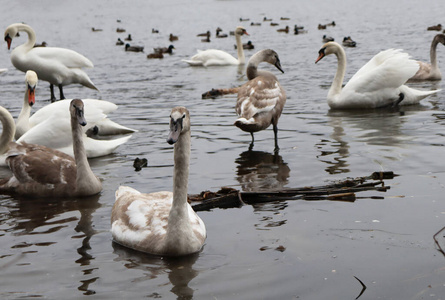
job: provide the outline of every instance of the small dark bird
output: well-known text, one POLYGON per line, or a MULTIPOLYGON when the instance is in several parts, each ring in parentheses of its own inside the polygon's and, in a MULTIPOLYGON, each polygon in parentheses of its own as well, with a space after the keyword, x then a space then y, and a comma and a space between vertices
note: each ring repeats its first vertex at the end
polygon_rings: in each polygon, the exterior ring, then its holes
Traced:
POLYGON ((219 38, 225 38, 229 36, 226 34, 221 34, 222 29, 219 27, 216 29, 216 37, 219 38))
POLYGON ((98 32, 102 31, 102 29, 98 29, 93 27, 91 28, 93 32, 98 32))
POLYGON ((284 28, 278 29, 277 32, 283 32, 288 33, 289 31, 289 26, 287 26, 284 28))
POLYGON ((34 48, 39 47, 46 47, 47 45, 48 44, 44 41, 40 44, 36 44, 35 43, 34 48))
POLYGON ((330 22, 332 23, 325 24, 328 26, 336 26, 336 25, 335 21, 330 22))
POLYGON ((257 22, 251 22, 251 24, 249 25, 254 26, 261 26, 261 23, 257 22))
POLYGON ((147 55, 147 58, 150 59, 160 59, 164 58, 164 57, 163 53, 159 52, 153 52, 155 53, 151 53, 147 55))
POLYGON ((286 17, 281 17, 280 20, 290 20, 290 18, 286 17))
POLYGON ((152 33, 159 33, 159 30, 152 28, 152 33))
POLYGON ((272 21, 271 17, 270 19, 269 19, 265 17, 264 16, 263 21, 272 21))
POLYGON ((125 39, 125 41, 132 41, 132 38, 130 33, 125 39))
POLYGON ((119 45, 124 45, 124 43, 119 37, 116 43, 116 45, 121 46, 119 45))
MULTIPOLYGON (((243 49, 251 50, 254 49, 254 46, 250 40, 248 42, 243 44, 243 49)), ((234 45, 235 49, 237 49, 237 45, 234 45)))
POLYGON ((210 31, 208 31, 204 33, 197 34, 197 37, 209 37, 211 35, 210 31))
POLYGON ((318 24, 318 28, 319 30, 323 30, 326 29, 327 26, 326 25, 318 24))
POLYGON ((280 24, 276 23, 273 23, 273 22, 269 24, 272 26, 278 26, 280 24))
POLYGON ((343 46, 348 47, 356 47, 356 42, 352 40, 350 36, 346 37, 344 37, 343 42, 342 41, 343 46))
POLYGON ((428 27, 427 30, 432 31, 441 31, 442 29, 442 25, 440 24, 437 25, 428 27))
POLYGON ((127 43, 125 46, 125 51, 136 52, 143 52, 144 47, 142 46, 129 46, 131 45, 127 43))
POLYGON ((135 169, 135 171, 140 171, 143 167, 147 167, 148 163, 147 159, 145 158, 139 159, 141 158, 136 158, 134 161, 133 166, 135 169))
POLYGON ((304 30, 302 26, 300 27, 296 25, 294 27, 294 34, 296 35, 300 34, 307 33, 307 30, 304 30))
POLYGON ((178 40, 178 36, 174 36, 173 34, 170 34, 169 39, 171 42, 178 40))
POLYGON ((122 28, 118 28, 117 27, 116 32, 122 33, 120 32, 125 32, 126 30, 122 28))
POLYGON ((325 43, 332 41, 334 41, 334 38, 333 38, 329 36, 323 35, 322 41, 325 43))
POLYGON ((164 47, 154 48, 154 51, 160 53, 167 53, 171 54, 173 53, 173 49, 174 49, 176 48, 172 45, 169 45, 169 47, 164 47))
POLYGON ((243 18, 238 19, 241 21, 239 22, 248 21, 251 19, 247 18, 243 19, 243 18))

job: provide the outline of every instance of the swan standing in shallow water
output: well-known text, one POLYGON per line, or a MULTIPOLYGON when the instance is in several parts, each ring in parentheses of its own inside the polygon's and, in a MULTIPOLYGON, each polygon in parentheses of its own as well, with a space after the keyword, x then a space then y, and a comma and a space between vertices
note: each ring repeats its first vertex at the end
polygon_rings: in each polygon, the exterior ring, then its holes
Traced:
POLYGON ((438 92, 438 90, 432 91, 422 91, 411 88, 403 84, 418 71, 419 65, 406 54, 398 50, 391 49, 380 52, 376 55, 356 73, 342 89, 342 85, 345 74, 346 66, 346 55, 344 50, 337 42, 328 42, 321 47, 316 63, 326 56, 332 54, 336 55, 338 62, 337 71, 327 97, 329 106, 334 109, 347 109, 376 108, 389 106, 418 104, 421 99, 438 92))
POLYGON ((436 50, 438 43, 445 45, 445 34, 437 34, 433 39, 430 50, 430 59, 431 63, 427 63, 419 61, 417 62, 419 65, 419 69, 415 75, 409 79, 410 81, 431 80, 441 80, 442 76, 438 66, 436 55, 436 50))
MULTIPOLYGON (((70 134, 71 129, 69 108, 71 100, 65 99, 50 104, 40 109, 30 117, 31 107, 35 101, 35 89, 37 85, 38 78, 34 71, 28 71, 25 76, 26 90, 22 109, 17 120, 15 137, 18 142, 23 142, 42 145, 73 155, 72 140, 70 134)), ((116 123, 107 118, 106 114, 118 109, 116 104, 107 101, 92 99, 83 100, 86 110, 85 117, 87 121, 88 125, 84 126, 84 132, 96 129, 100 135, 112 135, 125 134, 135 132, 135 130, 116 123)), ((118 146, 127 141, 131 136, 124 137, 110 140, 98 140, 90 138, 83 134, 83 138, 88 157, 94 157, 106 155, 115 150, 118 146)), ((5 163, 0 159, 0 165, 5 163)))
POLYGON ((238 59, 237 59, 230 54, 224 51, 215 49, 210 49, 202 51, 198 49, 198 53, 190 58, 189 60, 182 60, 193 66, 212 66, 235 65, 245 64, 245 59, 241 37, 243 34, 249 35, 243 26, 238 26, 235 31, 238 59))
POLYGON ((181 256, 198 252, 202 249, 206 236, 206 230, 203 222, 187 202, 187 192, 189 168, 191 145, 190 120, 188 109, 181 107, 176 107, 171 110, 170 121, 170 133, 167 140, 168 144, 174 144, 174 162, 173 193, 165 191, 145 194, 126 186, 120 186, 116 193, 116 200, 112 210, 111 221, 111 231, 114 241, 124 246, 140 251, 152 254, 166 256, 181 256))
POLYGON ((266 129, 272 124, 273 126, 275 145, 275 150, 279 150, 277 139, 277 135, 278 129, 277 124, 286 101, 286 95, 284 90, 279 83, 276 77, 270 72, 262 70, 256 70, 260 62, 268 62, 284 73, 281 67, 278 55, 274 50, 267 49, 260 51, 253 55, 249 61, 246 71, 249 81, 239 88, 236 106, 236 112, 239 117, 234 124, 244 131, 251 133, 252 141, 250 147, 253 148, 254 138, 253 133, 266 129))
MULTIPOLYGON (((66 154, 43 146, 31 144, 10 142, 6 160, 13 174, 12 178, 0 180, 0 193, 10 193, 35 197, 76 197, 93 195, 99 193, 102 189, 102 185, 100 181, 93 173, 89 165, 83 144, 82 137, 82 126, 86 125, 83 102, 79 98, 71 101, 70 110, 74 157, 74 159, 66 154)), ((0 117, 3 127, 2 135, 0 139, 1 147, 0 151, 4 151, 5 143, 12 138, 14 130, 14 121, 8 111, 1 107, 0 112, 0 117)))
POLYGON ((19 32, 25 32, 29 35, 27 42, 15 48, 11 53, 11 61, 15 68, 23 72, 30 70, 35 71, 40 79, 50 83, 51 95, 51 100, 55 100, 54 89, 54 85, 59 86, 60 95, 60 99, 65 99, 63 92, 63 86, 71 84, 78 83, 92 89, 97 89, 86 73, 81 68, 93 68, 94 66, 92 62, 82 55, 70 49, 51 47, 41 47, 33 48, 36 41, 36 36, 34 30, 28 25, 20 23, 16 23, 8 26, 5 32, 5 40, 8 45, 9 50, 13 39, 19 32))

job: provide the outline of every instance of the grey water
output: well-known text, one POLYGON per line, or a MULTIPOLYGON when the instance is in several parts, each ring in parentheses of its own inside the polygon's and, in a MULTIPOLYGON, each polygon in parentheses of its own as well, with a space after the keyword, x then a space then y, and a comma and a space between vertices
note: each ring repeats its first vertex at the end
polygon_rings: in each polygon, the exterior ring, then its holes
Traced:
MULTIPOLYGON (((330 56, 315 64, 324 33, 340 41, 347 35, 357 42, 357 48, 346 48, 348 63, 345 82, 376 53, 389 48, 402 48, 415 59, 429 61, 429 47, 436 32, 426 31, 427 26, 443 23, 444 1, 360 1, 208 0, 186 1, 2 1, 0 29, 16 22, 26 22, 36 31, 38 44, 45 40, 51 46, 73 49, 89 58, 96 67, 87 71, 100 92, 75 85, 65 87, 67 98, 98 98, 116 103, 120 108, 108 117, 121 124, 139 130, 111 155, 89 160, 94 173, 103 180, 104 189, 100 195, 83 199, 34 199, 0 196, 0 299, 77 299, 87 297, 98 299, 355 299, 363 288, 354 275, 368 287, 359 299, 445 299, 445 258, 434 244, 433 235, 445 226, 444 184, 445 176, 445 90, 426 99, 418 105, 394 111, 331 111, 327 105, 326 96, 336 69, 335 57, 330 56), (199 254, 175 260, 149 256, 113 245, 109 230, 114 194, 119 185, 128 185, 144 192, 172 190, 173 148, 166 143, 170 109, 178 104, 190 109, 192 126, 192 149, 189 185, 189 194, 227 186, 246 191, 261 191, 325 184, 350 177, 366 176, 375 171, 391 171, 401 175, 385 183, 392 187, 386 192, 361 192, 355 202, 321 201, 284 201, 199 212, 206 225, 208 234, 205 246, 199 254), (235 55, 235 38, 215 39, 215 29, 220 26, 226 34, 242 24, 249 34, 242 41, 252 40, 256 50, 245 50, 247 60, 258 49, 271 48, 278 52, 285 74, 267 65, 260 66, 275 73, 287 94, 287 102, 278 125, 280 152, 274 156, 272 128, 256 134, 254 149, 249 151, 250 135, 234 127, 236 94, 203 101, 200 94, 213 88, 235 87, 247 81, 242 66, 191 68, 181 60, 193 56, 198 49, 217 48, 235 55), (150 60, 145 57, 155 47, 168 47, 170 32, 179 36, 173 55, 167 55, 161 60, 150 60), (131 44, 145 46, 145 53, 130 53, 114 43, 130 34, 134 37, 131 44), (308 30, 307 34, 278 33, 276 29, 298 24, 308 30), (136 157, 148 159, 148 167, 136 172, 132 165, 136 157), (203 43, 196 34, 212 30, 211 43, 203 43), (317 25, 333 22, 337 26, 318 31, 317 25), (274 28, 261 20, 271 18, 280 25, 274 28), (116 33, 118 27, 126 28, 126 33, 116 33), (261 22, 262 26, 251 26, 250 22, 261 22), (103 29, 93 33, 92 27, 103 29)), ((24 93, 24 74, 12 66, 7 48, 5 42, 0 49, 0 67, 9 71, 0 75, 0 103, 16 117, 20 111, 24 93)), ((48 83, 39 81, 34 111, 48 104, 50 96, 48 83)), ((410 84, 421 90, 445 89, 443 81, 410 84)), ((445 48, 438 45, 439 68, 445 69, 445 48)), ((24 34, 12 41, 14 48, 27 40, 24 34)), ((9 175, 8 169, 1 169, 1 178, 9 175)))

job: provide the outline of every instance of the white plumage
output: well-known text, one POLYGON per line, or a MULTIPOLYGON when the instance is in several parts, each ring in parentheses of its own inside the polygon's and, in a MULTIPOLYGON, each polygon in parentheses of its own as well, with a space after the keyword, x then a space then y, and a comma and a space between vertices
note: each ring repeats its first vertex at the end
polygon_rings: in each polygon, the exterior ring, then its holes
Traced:
POLYGON ((438 92, 438 90, 432 91, 422 91, 411 88, 403 84, 418 71, 419 65, 405 53, 398 49, 389 49, 381 52, 376 55, 355 74, 342 89, 342 85, 346 68, 346 55, 342 47, 337 42, 328 42, 322 46, 319 52, 319 56, 316 61, 317 62, 325 56, 332 54, 336 54, 338 61, 338 67, 332 84, 327 97, 329 106, 334 109, 345 109, 376 108, 397 105, 410 105, 419 103, 420 100, 430 95, 438 92))

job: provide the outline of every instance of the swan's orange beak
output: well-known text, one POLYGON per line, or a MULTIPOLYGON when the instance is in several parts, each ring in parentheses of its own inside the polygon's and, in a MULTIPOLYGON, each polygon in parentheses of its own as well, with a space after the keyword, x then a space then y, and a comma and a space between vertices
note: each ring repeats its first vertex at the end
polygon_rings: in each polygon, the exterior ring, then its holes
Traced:
POLYGON ((8 46, 8 50, 10 50, 10 48, 12 40, 10 36, 9 35, 8 33, 5 37, 5 41, 6 41, 8 46))
POLYGON ((35 88, 31 87, 28 87, 28 102, 30 106, 33 106, 35 103, 35 88))
POLYGON ((322 59, 325 55, 324 53, 320 53, 318 57, 315 62, 316 63, 322 59))

